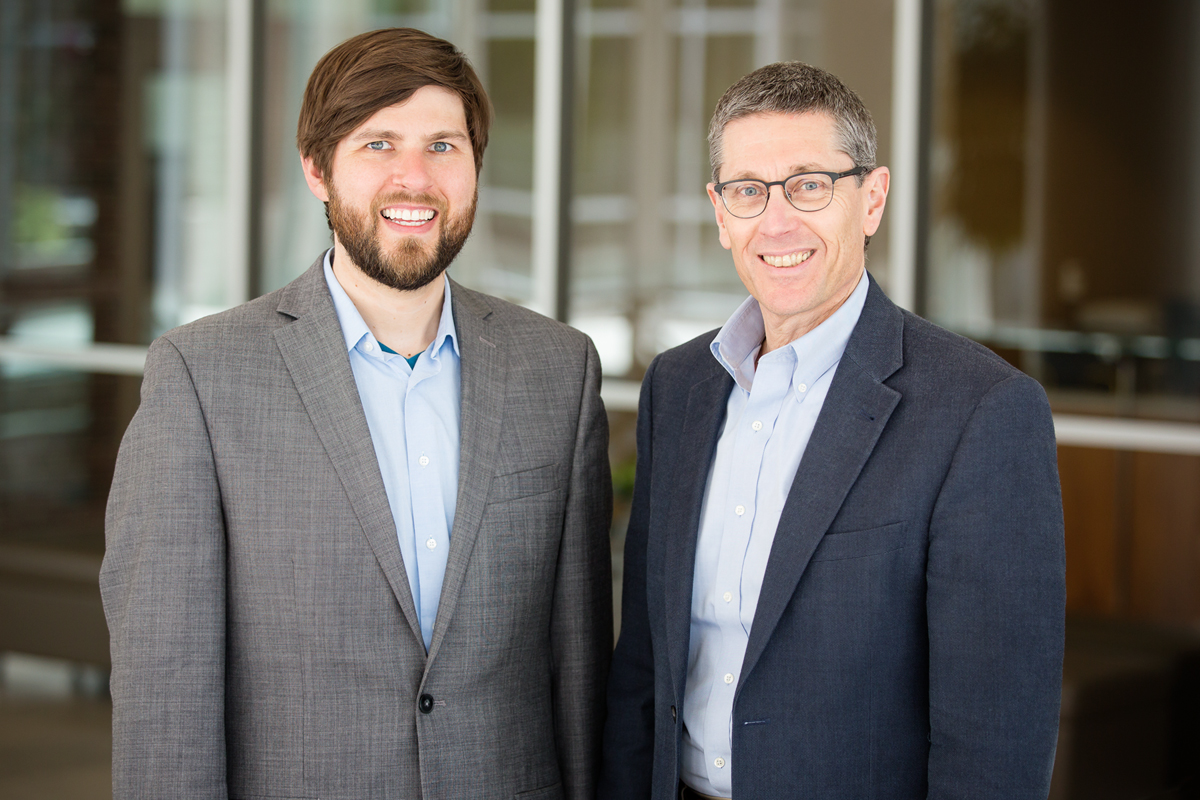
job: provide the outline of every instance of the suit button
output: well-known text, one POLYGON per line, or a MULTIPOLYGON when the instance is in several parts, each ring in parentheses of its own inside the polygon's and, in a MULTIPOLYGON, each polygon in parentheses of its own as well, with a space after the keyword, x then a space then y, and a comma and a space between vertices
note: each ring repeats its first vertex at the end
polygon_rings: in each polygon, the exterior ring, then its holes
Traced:
POLYGON ((425 714, 431 713, 434 704, 434 700, 432 696, 428 694, 422 694, 420 697, 418 706, 420 711, 425 714))
POLYGON ((673 704, 670 709, 672 717, 673 722, 676 721, 677 717, 676 707, 673 704))

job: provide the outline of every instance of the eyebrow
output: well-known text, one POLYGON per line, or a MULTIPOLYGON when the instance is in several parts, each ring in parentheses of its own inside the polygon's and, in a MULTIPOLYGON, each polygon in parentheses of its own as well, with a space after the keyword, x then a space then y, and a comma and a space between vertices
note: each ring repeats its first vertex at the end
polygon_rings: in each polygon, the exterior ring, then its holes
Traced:
MULTIPOLYGON (((367 142, 381 140, 402 140, 406 137, 395 131, 383 129, 365 130, 351 136, 351 140, 357 142, 367 142)), ((463 132, 455 130, 437 131, 426 138, 430 141, 436 141, 449 139, 454 140, 469 141, 469 137, 463 132)))
POLYGON ((445 131, 437 132, 429 137, 429 141, 434 141, 448 139, 452 139, 465 141, 469 141, 468 135, 464 132, 457 130, 447 130, 445 131))
MULTIPOLYGON (((791 166, 787 177, 810 172, 822 172, 829 171, 816 164, 800 164, 791 166)), ((726 182, 737 180, 758 180, 766 183, 766 180, 750 172, 742 172, 730 177, 726 182)))

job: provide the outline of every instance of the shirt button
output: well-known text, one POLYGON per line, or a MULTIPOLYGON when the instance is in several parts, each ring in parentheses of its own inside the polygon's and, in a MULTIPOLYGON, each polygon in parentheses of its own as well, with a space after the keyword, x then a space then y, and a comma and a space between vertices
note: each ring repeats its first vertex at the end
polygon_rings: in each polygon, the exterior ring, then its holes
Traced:
POLYGON ((759 431, 763 428, 763 424, 761 421, 755 420, 751 426, 754 431, 759 431))
POLYGON ((732 601, 732 593, 727 591, 723 595, 723 600, 728 603, 732 601))
POLYGON ((422 455, 418 460, 418 463, 423 467, 428 465, 430 460, 427 456, 422 455))
POLYGON ((432 550, 436 548, 437 544, 436 540, 433 538, 427 539, 426 545, 428 549, 432 550))
POLYGON ((745 507, 742 505, 737 505, 734 510, 736 515, 741 516, 745 513, 745 507))
POLYGON ((808 388, 806 384, 802 383, 797 386, 797 390, 802 393, 806 392, 808 388))
POLYGON ((369 352, 373 352, 375 350, 375 346, 373 342, 368 341, 365 345, 365 349, 369 352))
POLYGON ((724 677, 724 682, 727 684, 732 684, 734 680, 734 676, 730 673, 727 673, 724 677))
POLYGON ((714 761, 714 766, 720 769, 724 767, 726 763, 725 759, 721 757, 717 757, 714 761))

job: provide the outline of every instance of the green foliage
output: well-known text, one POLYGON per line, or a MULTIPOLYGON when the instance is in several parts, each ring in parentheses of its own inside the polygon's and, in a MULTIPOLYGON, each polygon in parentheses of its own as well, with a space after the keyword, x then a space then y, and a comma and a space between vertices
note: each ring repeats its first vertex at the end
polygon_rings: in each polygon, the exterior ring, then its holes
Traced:
POLYGON ((27 244, 53 242, 68 238, 69 232, 66 226, 61 222, 58 210, 59 197, 57 192, 43 187, 20 185, 15 194, 15 210, 14 229, 15 241, 20 244, 27 244))
POLYGON ((633 493, 636 468, 636 458, 632 456, 612 466, 612 479, 614 496, 623 498, 631 498, 633 493))

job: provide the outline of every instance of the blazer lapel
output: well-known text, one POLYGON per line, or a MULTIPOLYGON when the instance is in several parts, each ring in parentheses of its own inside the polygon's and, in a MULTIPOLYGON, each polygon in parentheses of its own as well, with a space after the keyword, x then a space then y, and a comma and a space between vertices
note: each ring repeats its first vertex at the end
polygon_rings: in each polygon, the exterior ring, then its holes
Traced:
POLYGON ((423 639, 397 539, 397 533, 336 312, 325 284, 322 258, 283 292, 277 311, 296 320, 276 330, 274 337, 305 408, 351 502, 353 510, 415 636, 423 647, 423 639))
POLYGON ((693 385, 689 393, 675 462, 681 474, 674 475, 669 495, 672 499, 666 518, 664 587, 668 656, 677 687, 684 685, 688 660, 691 611, 697 541, 707 478, 734 381, 711 355, 708 360, 714 369, 708 377, 693 385))
POLYGON ((504 344, 499 338, 498 326, 490 325, 493 313, 483 296, 470 291, 451 281, 452 303, 460 352, 461 378, 460 455, 459 480, 455 514, 450 539, 450 549, 429 654, 431 664, 455 609, 470 558, 481 524, 491 481, 497 470, 496 454, 499 446, 506 390, 504 344))
POLYGON ((870 455, 901 395, 881 382, 902 366, 902 314, 871 279, 866 303, 837 370, 786 501, 774 539, 744 657, 739 688, 762 653, 822 537, 828 529, 870 455))

